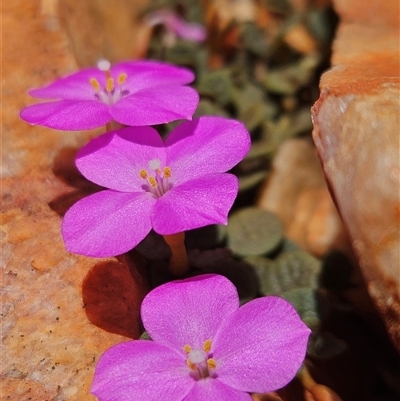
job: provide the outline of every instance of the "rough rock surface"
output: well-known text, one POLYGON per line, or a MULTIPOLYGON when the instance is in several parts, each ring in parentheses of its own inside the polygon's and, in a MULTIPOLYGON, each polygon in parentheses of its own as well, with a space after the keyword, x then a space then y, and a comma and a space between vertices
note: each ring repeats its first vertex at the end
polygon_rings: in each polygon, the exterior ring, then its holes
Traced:
POLYGON ((78 69, 70 48, 68 39, 57 19, 52 1, 16 0, 4 2, 2 6, 3 41, 2 46, 2 132, 2 243, 2 275, 1 321, 2 325, 1 399, 13 401, 65 401, 76 400, 83 401, 96 399, 89 392, 95 364, 102 352, 114 344, 139 335, 139 307, 145 287, 135 267, 124 260, 110 259, 101 260, 67 254, 60 233, 61 214, 78 198, 94 190, 78 173, 73 166, 73 156, 77 148, 84 144, 96 133, 60 132, 40 127, 32 127, 18 118, 20 109, 36 101, 26 94, 29 88, 42 86, 60 76, 78 69), (125 297, 125 303, 120 301, 121 291, 125 297))
POLYGON ((394 344, 400 352, 400 213, 399 94, 399 3, 395 1, 335 0, 334 4, 341 20, 333 50, 332 69, 323 75, 321 81, 321 95, 312 110, 314 126, 313 136, 324 171, 340 214, 348 232, 370 295, 382 316, 394 344))

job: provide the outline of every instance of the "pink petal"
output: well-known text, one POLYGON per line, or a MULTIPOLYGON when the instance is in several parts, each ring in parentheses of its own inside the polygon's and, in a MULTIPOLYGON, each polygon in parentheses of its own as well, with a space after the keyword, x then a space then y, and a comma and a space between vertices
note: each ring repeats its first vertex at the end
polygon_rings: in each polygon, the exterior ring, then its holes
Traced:
POLYGON ((190 279, 173 281, 156 288, 147 295, 143 301, 141 311, 143 323, 153 340, 182 352, 185 345, 189 345, 193 348, 202 348, 207 338, 212 340, 222 321, 239 307, 239 301, 236 289, 232 283, 223 276, 215 275, 202 275, 190 279))
POLYGON ((59 79, 43 88, 39 88, 29 91, 30 95, 37 98, 50 99, 82 100, 96 100, 95 96, 95 91, 90 82, 91 78, 96 78, 103 88, 105 84, 105 73, 96 68, 89 68, 59 79))
POLYGON ((202 25, 195 23, 188 23, 175 12, 167 9, 161 9, 151 13, 147 15, 146 21, 152 26, 160 24, 164 24, 166 28, 180 37, 197 42, 205 41, 206 35, 206 29, 202 25))
POLYGON ((205 379, 197 381, 193 388, 183 401, 252 401, 251 397, 248 393, 234 389, 224 384, 217 379, 205 379))
POLYGON ((175 401, 181 401, 196 383, 189 375, 185 357, 171 349, 155 342, 143 340, 135 340, 116 345, 106 351, 100 358, 95 371, 91 392, 102 401, 131 401, 135 400, 158 401, 162 400, 175 401))
POLYGON ((91 141, 79 151, 76 160, 76 165, 85 177, 99 185, 122 192, 138 192, 143 191, 143 186, 148 185, 146 180, 141 177, 139 173, 143 169, 147 170, 149 174, 153 173, 149 168, 148 163, 155 158, 159 160, 164 167, 166 158, 164 144, 160 136, 156 130, 150 127, 129 127, 104 134, 96 138, 91 141))
POLYGON ((174 179, 177 184, 185 181, 190 177, 192 178, 210 173, 220 173, 228 171, 244 158, 250 147, 250 136, 243 124, 235 120, 231 120, 220 117, 202 117, 191 121, 182 123, 170 133, 165 142, 167 149, 167 162, 174 172, 174 179))
POLYGON ((302 321, 292 305, 284 299, 270 296, 261 298, 251 301, 240 308, 221 324, 214 343, 214 352, 213 357, 217 362, 216 374, 219 380, 229 386, 243 391, 264 393, 278 389, 286 385, 295 375, 304 360, 310 330, 302 321))
POLYGON ((165 123, 179 119, 191 119, 197 107, 199 100, 199 96, 196 90, 188 86, 157 86, 153 88, 144 89, 122 99, 111 107, 111 114, 115 120, 123 124, 135 126, 153 125, 165 123))
MULTIPOLYGON (((161 235, 172 234, 213 224, 226 224, 228 213, 236 197, 238 189, 238 181, 235 175, 229 174, 209 174, 188 181, 180 185, 175 186, 159 198, 153 210, 151 219, 154 230, 161 235)), ((175 184, 175 178, 176 168, 172 172, 172 179, 175 184)))
POLYGON ((62 100, 51 102, 41 103, 30 106, 22 110, 20 115, 22 119, 33 125, 40 125, 55 129, 66 130, 75 130, 92 129, 104 125, 112 119, 109 112, 109 107, 105 104, 98 101, 82 101, 62 100))
POLYGON ((176 15, 171 15, 170 17, 166 18, 165 22, 169 29, 177 34, 179 37, 196 42, 201 42, 205 40, 207 35, 205 27, 199 24, 195 23, 187 23, 184 19, 180 18, 176 15))
POLYGON ((127 79, 124 85, 131 91, 136 92, 139 90, 149 88, 156 88, 160 86, 179 85, 184 85, 193 82, 195 77, 193 72, 186 68, 177 66, 163 62, 144 60, 138 60, 140 61, 123 62, 115 65, 111 68, 112 74, 116 77, 122 73, 127 73, 127 79))
POLYGON ((97 257, 106 257, 118 255, 128 251, 137 245, 151 230, 150 216, 155 200, 149 193, 123 193, 110 190, 105 190, 82 199, 73 205, 65 215, 62 225, 62 234, 67 250, 74 253, 97 257))

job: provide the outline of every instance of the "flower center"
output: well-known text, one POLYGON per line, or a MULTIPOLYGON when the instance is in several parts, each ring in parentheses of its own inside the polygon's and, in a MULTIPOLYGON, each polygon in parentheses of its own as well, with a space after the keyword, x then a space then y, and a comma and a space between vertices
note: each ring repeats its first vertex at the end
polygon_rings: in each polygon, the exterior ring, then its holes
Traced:
POLYGON ((172 188, 172 182, 170 181, 171 175, 171 169, 166 166, 161 169, 161 161, 158 159, 153 159, 148 162, 149 169, 153 171, 153 174, 149 174, 149 172, 145 169, 141 169, 139 172, 140 177, 148 183, 143 188, 148 192, 152 193, 155 197, 159 198, 172 188))
POLYGON ((216 360, 212 358, 211 347, 212 344, 210 338, 204 342, 203 349, 194 349, 189 345, 184 345, 184 351, 188 354, 187 363, 190 369, 190 375, 196 380, 200 380, 209 377, 215 377, 215 370, 217 366, 216 360))
POLYGON ((89 80, 91 85, 95 91, 94 96, 99 100, 109 105, 115 104, 118 101, 129 94, 129 91, 123 88, 123 85, 126 81, 127 77, 127 73, 120 73, 116 80, 112 77, 110 69, 110 64, 107 60, 103 60, 98 63, 98 68, 105 73, 106 80, 106 84, 104 88, 102 88, 99 82, 96 78, 92 78, 89 80))

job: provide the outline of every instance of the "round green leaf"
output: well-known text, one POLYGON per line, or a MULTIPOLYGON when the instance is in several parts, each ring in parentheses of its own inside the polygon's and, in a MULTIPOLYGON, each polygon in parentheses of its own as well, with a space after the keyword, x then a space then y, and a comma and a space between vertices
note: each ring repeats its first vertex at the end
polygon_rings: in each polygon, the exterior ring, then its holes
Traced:
POLYGON ((227 229, 228 241, 228 245, 233 252, 239 256, 258 255, 268 254, 276 249, 283 239, 284 232, 282 222, 275 214, 256 207, 248 207, 233 213, 229 219, 227 229))
POLYGON ((318 305, 314 290, 311 288, 295 288, 280 295, 292 304, 304 322, 311 330, 315 330, 319 327, 320 323, 320 318, 318 312, 318 305))

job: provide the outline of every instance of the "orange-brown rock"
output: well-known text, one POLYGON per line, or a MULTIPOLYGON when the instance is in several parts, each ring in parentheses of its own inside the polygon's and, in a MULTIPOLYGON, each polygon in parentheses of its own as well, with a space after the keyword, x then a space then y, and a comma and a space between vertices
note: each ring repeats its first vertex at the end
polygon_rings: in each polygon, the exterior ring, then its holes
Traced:
POLYGON ((306 139, 292 139, 286 141, 280 148, 273 162, 273 172, 262 189, 258 201, 259 206, 275 213, 281 218, 284 224, 286 236, 295 241, 311 253, 321 256, 334 249, 346 251, 348 247, 348 242, 342 224, 329 194, 315 149, 312 143, 306 139))
POLYGON ((400 351, 400 203, 399 83, 399 3, 395 1, 334 0, 334 4, 341 20, 333 49, 332 68, 321 77, 321 97, 313 107, 314 139, 322 165, 340 214, 348 232, 370 295, 381 314, 395 346, 400 351))
POLYGON ((114 344, 139 335, 139 306, 145 290, 144 284, 134 265, 112 258, 101 260, 67 254, 60 234, 61 214, 75 200, 94 190, 77 172, 73 165, 73 155, 77 148, 85 144, 94 133, 60 132, 40 127, 32 127, 19 119, 19 109, 35 101, 26 94, 29 88, 42 86, 59 76, 75 71, 78 67, 70 48, 69 41, 54 12, 55 1, 16 0, 2 3, 3 40, 2 45, 2 58, 3 100, 2 104, 3 144, 2 227, 2 299, 1 322, 2 326, 1 399, 12 401, 77 400, 82 401, 96 400, 89 392, 95 365, 102 352, 114 344), (107 288, 118 288, 121 299, 104 299, 105 295, 112 296, 112 291, 99 293, 93 290, 93 284, 98 289, 107 288), (91 284, 86 286, 85 300, 82 299, 82 282, 91 284), (120 322, 110 318, 118 309, 120 322))
POLYGON ((112 2, 101 0, 78 1, 72 0, 46 0, 46 2, 58 3, 59 18, 62 26, 68 34, 71 49, 80 66, 92 66, 99 58, 106 58, 112 62, 122 60, 144 58, 146 54, 153 28, 140 16, 144 11, 150 0, 113 0, 112 2))

